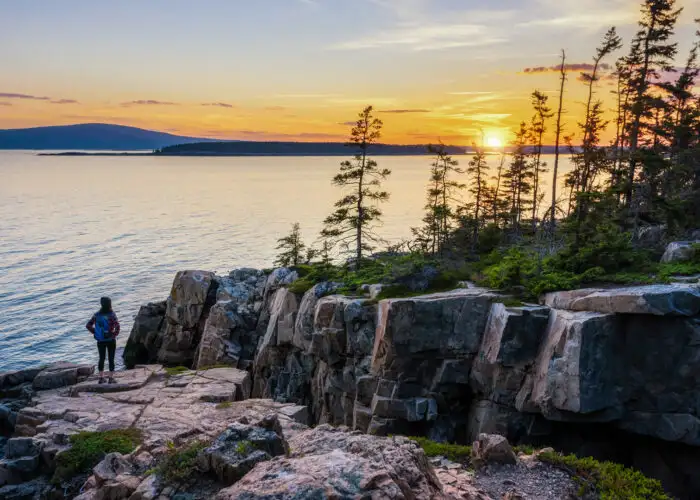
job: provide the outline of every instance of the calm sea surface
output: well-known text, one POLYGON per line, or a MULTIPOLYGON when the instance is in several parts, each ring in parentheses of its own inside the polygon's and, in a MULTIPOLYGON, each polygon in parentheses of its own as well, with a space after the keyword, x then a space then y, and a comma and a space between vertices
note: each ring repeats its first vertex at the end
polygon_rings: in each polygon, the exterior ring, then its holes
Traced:
MULTIPOLYGON (((205 158, 165 157, 41 157, 26 151, 0 151, 0 372, 56 360, 84 361, 96 358, 93 337, 83 328, 104 294, 110 296, 123 328, 118 344, 124 346, 140 303, 165 299, 176 271, 186 269, 202 269, 225 273, 236 267, 271 267, 275 254, 276 239, 287 233, 292 222, 300 222, 306 241, 313 242, 340 191, 329 183, 342 158, 308 157, 205 158)), ((430 159, 426 157, 379 157, 379 164, 394 171, 386 186, 391 195, 379 233, 390 242, 406 238, 421 219, 430 159)), ((565 172, 570 164, 564 158, 562 168, 565 172)), ((465 167, 468 157, 458 157, 465 167)))

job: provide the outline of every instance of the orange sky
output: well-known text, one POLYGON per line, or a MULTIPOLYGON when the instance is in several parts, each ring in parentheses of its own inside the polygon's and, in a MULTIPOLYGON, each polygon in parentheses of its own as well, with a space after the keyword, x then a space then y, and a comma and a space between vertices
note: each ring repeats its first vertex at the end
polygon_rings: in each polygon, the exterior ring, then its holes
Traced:
MULTIPOLYGON (((508 138, 510 128, 531 117, 529 94, 536 88, 549 93, 552 107, 556 107, 558 82, 555 72, 526 72, 524 68, 556 66, 560 47, 567 50, 569 63, 588 63, 603 32, 614 23, 627 42, 634 32, 639 4, 631 0, 503 0, 487 3, 474 0, 261 0, 254 2, 211 0, 194 3, 181 0, 102 2, 75 0, 48 3, 38 0, 26 0, 3 6, 0 28, 0 129, 91 122, 117 123, 193 136, 257 140, 343 140, 356 113, 367 104, 374 105, 385 124, 383 141, 398 143, 472 143, 483 129, 488 137, 508 138)), ((565 132, 573 133, 583 107, 584 88, 573 71, 566 92, 565 132)), ((692 18, 700 16, 700 2, 678 1, 686 10, 677 31, 681 64, 693 40, 692 18)), ((609 84, 602 82, 597 93, 612 108, 609 84)))

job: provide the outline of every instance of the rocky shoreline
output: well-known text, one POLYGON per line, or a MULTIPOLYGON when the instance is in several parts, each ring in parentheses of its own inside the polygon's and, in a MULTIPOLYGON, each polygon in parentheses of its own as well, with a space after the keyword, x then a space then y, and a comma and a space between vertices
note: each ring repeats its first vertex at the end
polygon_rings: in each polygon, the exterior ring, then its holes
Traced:
MULTIPOLYGON (((235 270, 225 277, 202 271, 178 272, 167 301, 141 307, 123 355, 126 366, 134 369, 119 373, 119 384, 98 386, 90 377, 92 366, 61 364, 38 370, 0 375, 0 397, 11 403, 0 406, 0 430, 13 439, 29 439, 36 455, 20 456, 13 450, 0 460, 0 486, 50 472, 58 455, 70 448, 70 436, 82 431, 102 431, 115 428, 138 428, 145 438, 138 449, 156 458, 170 442, 179 446, 195 439, 218 440, 235 422, 248 427, 273 415, 291 451, 254 467, 230 488, 238 494, 219 498, 275 498, 291 484, 285 480, 263 484, 275 467, 308 469, 327 475, 331 463, 338 470, 367 471, 364 460, 388 462, 383 480, 368 489, 353 490, 357 494, 376 490, 377 498, 420 498, 445 495, 446 486, 419 449, 387 435, 426 436, 435 441, 470 443, 485 435, 503 435, 514 443, 532 443, 623 462, 661 480, 668 491, 683 499, 700 495, 700 481, 693 472, 700 466, 700 286, 683 284, 557 292, 543 297, 540 304, 515 304, 514 298, 483 288, 464 288, 437 294, 377 301, 370 296, 378 287, 366 286, 367 296, 336 295, 339 284, 321 283, 301 294, 288 288, 298 277, 296 270, 281 268, 268 273, 250 269, 235 270), (333 440, 329 433, 337 433, 342 443, 330 448, 320 443, 333 440), (397 455, 410 470, 404 470, 386 457, 397 455), (306 442, 315 442, 317 447, 301 452, 306 442)), ((293 481, 314 488, 330 488, 303 474, 293 481)), ((492 498, 472 481, 473 495, 451 498, 492 498)), ((121 498, 98 493, 80 498, 121 498)))

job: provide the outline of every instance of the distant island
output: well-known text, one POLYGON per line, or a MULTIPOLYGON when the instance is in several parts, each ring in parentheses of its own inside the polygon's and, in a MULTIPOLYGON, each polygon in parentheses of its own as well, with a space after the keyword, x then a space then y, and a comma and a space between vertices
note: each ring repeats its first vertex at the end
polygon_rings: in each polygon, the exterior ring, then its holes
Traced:
MULTIPOLYGON (((337 142, 279 142, 238 141, 234 142, 210 142, 183 144, 167 147, 154 151, 154 155, 163 156, 347 156, 354 152, 345 143, 337 142)), ((421 155, 430 154, 427 145, 405 145, 377 144, 371 147, 372 155, 382 156, 395 155, 421 155)), ((458 146, 445 146, 446 151, 454 155, 461 155, 466 153, 466 148, 458 146)))
POLYGON ((86 123, 73 125, 38 127, 18 129, 8 129, 0 130, 0 150, 72 150, 95 151, 143 151, 150 152, 154 150, 169 146, 194 142, 199 143, 216 140, 212 139, 182 136, 156 131, 126 126, 101 123, 86 123))

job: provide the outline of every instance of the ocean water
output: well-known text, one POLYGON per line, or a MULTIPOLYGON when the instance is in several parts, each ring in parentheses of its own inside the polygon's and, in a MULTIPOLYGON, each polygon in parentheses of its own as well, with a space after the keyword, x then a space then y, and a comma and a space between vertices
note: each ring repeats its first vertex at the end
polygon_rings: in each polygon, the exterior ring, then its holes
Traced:
MULTIPOLYGON (((275 254, 276 239, 286 234, 293 222, 300 222, 306 242, 313 242, 340 191, 330 183, 341 157, 232 157, 210 158, 161 157, 48 157, 25 151, 0 151, 0 372, 57 360, 97 361, 94 341, 84 325, 98 308, 100 296, 109 295, 123 328, 117 345, 124 346, 140 304, 166 298, 177 270, 200 269, 225 273, 236 267, 271 267, 275 254)), ((385 185, 392 198, 383 208, 385 216, 378 233, 390 242, 410 237, 410 228, 421 222, 430 157, 380 157, 379 164, 394 171, 385 185)), ((469 158, 458 157, 465 167, 469 158)), ((563 160, 562 171, 568 168, 568 160, 563 160)), ((551 190, 551 177, 544 189, 551 190)))

